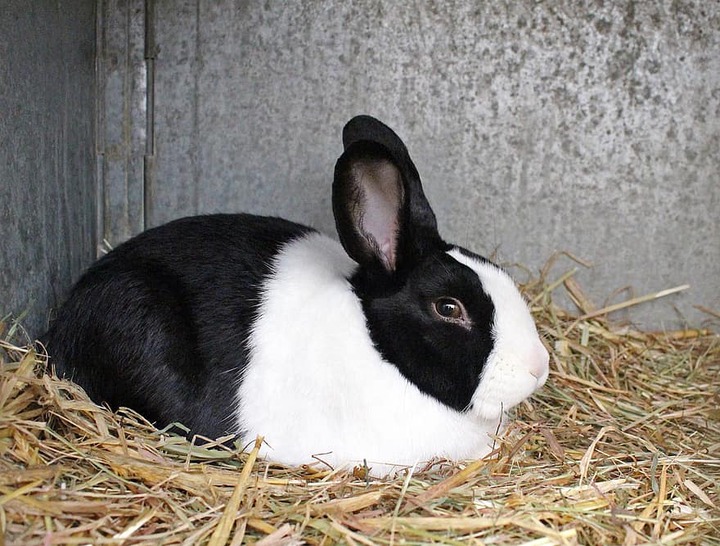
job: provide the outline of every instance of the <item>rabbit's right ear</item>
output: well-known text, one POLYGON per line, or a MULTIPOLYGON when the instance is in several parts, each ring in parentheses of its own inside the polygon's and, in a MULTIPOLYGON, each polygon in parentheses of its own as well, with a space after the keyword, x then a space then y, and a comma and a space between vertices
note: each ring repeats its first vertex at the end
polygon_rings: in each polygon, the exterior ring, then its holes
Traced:
POLYGON ((332 201, 337 230, 342 244, 349 256, 367 268, 380 268, 390 274, 412 267, 428 251, 438 249, 443 243, 438 233, 435 216, 424 194, 419 176, 403 142, 389 127, 368 116, 358 116, 348 123, 343 132, 345 151, 336 164, 332 201))

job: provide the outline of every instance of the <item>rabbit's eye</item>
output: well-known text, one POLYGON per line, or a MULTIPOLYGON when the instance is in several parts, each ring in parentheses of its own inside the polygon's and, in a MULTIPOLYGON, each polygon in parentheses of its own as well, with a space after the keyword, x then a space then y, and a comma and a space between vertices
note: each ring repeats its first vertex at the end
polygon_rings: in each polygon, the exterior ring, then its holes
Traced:
POLYGON ((462 304, 456 299, 448 297, 443 297, 433 301, 433 309, 441 318, 454 321, 464 319, 464 310, 462 304))

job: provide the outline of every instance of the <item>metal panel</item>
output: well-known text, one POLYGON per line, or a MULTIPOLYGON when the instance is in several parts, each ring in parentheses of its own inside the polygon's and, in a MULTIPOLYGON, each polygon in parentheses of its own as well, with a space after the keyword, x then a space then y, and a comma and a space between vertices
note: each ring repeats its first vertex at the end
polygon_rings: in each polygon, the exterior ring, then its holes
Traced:
POLYGON ((3 2, 0 16, 0 314, 27 315, 23 322, 33 336, 45 327, 48 308, 56 304, 70 284, 95 256, 96 193, 94 133, 95 87, 95 2, 78 0, 63 2, 11 0, 3 2))
POLYGON ((144 230, 144 159, 147 142, 147 88, 145 54, 145 32, 146 10, 144 0, 103 0, 99 2, 101 31, 98 42, 99 110, 98 154, 101 182, 102 238, 113 246, 144 230))

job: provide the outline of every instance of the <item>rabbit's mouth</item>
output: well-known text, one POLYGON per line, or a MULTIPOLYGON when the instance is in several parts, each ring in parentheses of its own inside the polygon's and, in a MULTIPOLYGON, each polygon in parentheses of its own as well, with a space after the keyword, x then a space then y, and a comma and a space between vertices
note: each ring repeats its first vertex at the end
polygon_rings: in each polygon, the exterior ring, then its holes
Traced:
POLYGON ((502 417, 504 412, 519 404, 530 396, 546 382, 548 375, 548 357, 547 352, 542 345, 538 344, 537 358, 529 362, 525 359, 512 358, 512 355, 497 353, 492 354, 483 372, 478 386, 472 398, 468 413, 483 421, 495 421, 502 417))
POLYGON ((535 389, 538 389, 544 385, 547 380, 549 373, 549 353, 540 340, 538 339, 537 343, 535 343, 530 355, 528 357, 528 370, 531 375, 536 378, 537 382, 535 389))

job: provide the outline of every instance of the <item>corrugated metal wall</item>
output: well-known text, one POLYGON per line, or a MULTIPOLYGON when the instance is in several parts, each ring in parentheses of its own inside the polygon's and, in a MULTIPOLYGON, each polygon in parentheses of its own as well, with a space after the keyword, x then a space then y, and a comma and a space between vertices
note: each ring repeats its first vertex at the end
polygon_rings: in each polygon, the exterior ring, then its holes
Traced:
MULTIPOLYGON (((243 211, 280 215, 332 232, 329 190, 343 123, 358 112, 380 116, 407 139, 446 237, 485 254, 497 249, 500 259, 537 268, 556 250, 568 250, 596 264, 577 276, 599 304, 616 289, 631 284, 639 295, 689 282, 690 291, 633 310, 629 316, 645 327, 675 326, 687 319, 697 325, 705 318, 692 304, 720 308, 720 6, 716 3, 660 3, 472 2, 246 2, 187 0, 101 0, 98 45, 98 164, 102 236, 114 245, 140 230, 183 215, 217 211, 243 211)), ((85 100, 81 121, 92 115, 91 85, 72 98, 44 91, 31 101, 59 101, 66 110, 85 100)), ((39 170, 25 195, 52 187, 53 174, 39 170)), ((38 231, 33 250, 21 250, 26 269, 48 242, 38 231)), ((85 78, 82 67, 66 65, 73 81, 85 78)), ((27 296, 15 295, 10 308, 17 311, 27 296)), ((0 248, 19 250, 21 243, 0 241, 0 248)), ((73 182, 72 191, 87 192, 83 182, 73 182)), ((75 149, 70 133, 60 146, 75 149)), ((72 25, 88 30, 87 16, 72 25)), ((65 259, 65 250, 56 248, 50 254, 65 259)), ((92 218, 91 201, 80 207, 92 218)), ((11 213, 15 224, 27 212, 11 213)), ((21 145, 28 154, 34 141, 21 145)), ((54 47, 44 42, 31 47, 54 47)))
POLYGON ((146 24, 147 12, 145 0, 98 0, 99 32, 97 44, 99 105, 98 112, 98 166, 103 239, 112 245, 119 243, 142 231, 145 226, 145 165, 148 142, 147 136, 149 120, 147 114, 148 95, 147 74, 146 28, 153 28, 146 24))
POLYGON ((94 129, 95 97, 95 6, 93 1, 66 1, 62 2, 6 0, 0 10, 0 317, 11 312, 18 316, 28 312, 23 322, 32 335, 37 335, 46 323, 48 309, 64 294, 70 284, 95 256, 96 226, 96 191, 94 129))

